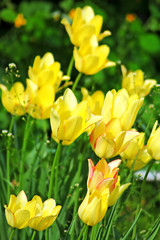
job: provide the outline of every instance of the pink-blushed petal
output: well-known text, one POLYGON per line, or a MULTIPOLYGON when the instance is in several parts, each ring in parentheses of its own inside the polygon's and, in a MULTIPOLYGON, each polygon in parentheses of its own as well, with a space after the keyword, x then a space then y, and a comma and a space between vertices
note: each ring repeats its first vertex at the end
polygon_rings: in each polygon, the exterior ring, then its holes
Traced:
POLYGON ((100 161, 99 159, 99 162, 96 164, 95 169, 97 169, 97 170, 102 172, 104 176, 107 175, 108 171, 109 173, 109 168, 107 162, 103 157, 100 161))
POLYGON ((88 187, 88 184, 93 175, 94 169, 94 164, 92 160, 90 159, 88 159, 88 166, 89 170, 88 174, 87 185, 88 187))

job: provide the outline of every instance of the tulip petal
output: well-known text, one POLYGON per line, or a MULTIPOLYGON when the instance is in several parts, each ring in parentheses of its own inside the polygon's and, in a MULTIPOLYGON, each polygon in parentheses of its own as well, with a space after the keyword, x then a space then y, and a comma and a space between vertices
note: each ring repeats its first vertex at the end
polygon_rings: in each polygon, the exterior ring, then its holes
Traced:
POLYGON ((50 120, 52 132, 53 136, 57 137, 57 132, 60 125, 60 120, 59 116, 57 112, 53 107, 51 110, 50 120))
POLYGON ((21 210, 17 210, 14 215, 15 215, 15 226, 20 229, 25 228, 23 227, 27 227, 29 219, 30 219, 30 212, 27 210, 19 209, 21 210))
POLYGON ((5 214, 7 221, 7 222, 10 226, 15 227, 15 218, 13 214, 7 206, 5 204, 5 214))
POLYGON ((115 142, 113 141, 114 140, 108 139, 104 136, 99 136, 96 140, 94 148, 95 150, 96 155, 100 157, 101 158, 109 158, 114 154, 116 147, 115 142))

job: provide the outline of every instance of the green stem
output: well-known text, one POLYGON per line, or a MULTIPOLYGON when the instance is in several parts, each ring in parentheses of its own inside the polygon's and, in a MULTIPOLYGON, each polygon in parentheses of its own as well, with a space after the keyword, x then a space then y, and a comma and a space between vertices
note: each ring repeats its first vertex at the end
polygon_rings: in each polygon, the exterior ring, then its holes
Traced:
MULTIPOLYGON (((10 151, 11 140, 11 136, 8 136, 7 149, 7 158, 6 162, 7 166, 7 183, 8 181, 7 188, 7 199, 9 202, 10 192, 10 155, 11 149, 10 151)), ((14 121, 15 117, 13 116, 12 116, 9 128, 9 132, 7 133, 11 133, 12 131, 14 121)))
MULTIPOLYGON (((61 142, 60 141, 57 147, 57 148, 53 161, 51 173, 49 186, 48 197, 49 198, 50 198, 52 194, 53 180, 54 176, 54 172, 56 164, 58 161, 60 157, 61 146, 61 142)), ((56 179, 55 189, 55 193, 57 193, 57 187, 56 183, 57 185, 57 181, 56 179)), ((58 169, 57 170, 58 172, 58 169)))
POLYGON ((74 92, 74 90, 75 90, 78 83, 82 75, 82 73, 80 71, 76 78, 72 87, 72 91, 74 92))
POLYGON ((70 78, 72 70, 74 61, 74 57, 72 55, 72 57, 69 64, 67 72, 67 76, 69 76, 70 78))
POLYGON ((82 236, 82 235, 84 232, 88 227, 88 225, 84 224, 84 225, 79 235, 78 240, 80 240, 82 236))
POLYGON ((31 119, 29 115, 28 114, 27 121, 27 122, 25 126, 24 135, 22 149, 21 161, 20 170, 19 182, 20 184, 20 190, 23 189, 24 185, 24 168, 25 156, 27 144, 28 139, 31 128, 33 123, 31 125, 31 119))
POLYGON ((13 240, 12 239, 14 232, 15 229, 12 229, 12 230, 9 240, 13 240))
POLYGON ((35 234, 36 236, 36 231, 34 231, 32 235, 32 236, 31 240, 34 240, 35 234))

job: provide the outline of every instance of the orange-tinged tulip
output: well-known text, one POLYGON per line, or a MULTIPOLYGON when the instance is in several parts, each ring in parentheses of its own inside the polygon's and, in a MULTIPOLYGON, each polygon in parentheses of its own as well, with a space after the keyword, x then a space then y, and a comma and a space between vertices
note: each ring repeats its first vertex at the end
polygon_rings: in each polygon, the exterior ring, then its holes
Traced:
POLYGON ((6 204, 5 207, 5 213, 8 224, 14 228, 16 228, 20 229, 24 228, 28 226, 28 222, 30 218, 30 211, 28 208, 28 201, 25 193, 23 192, 25 191, 21 191, 17 196, 17 198, 15 195, 11 195, 10 198, 8 206, 8 208, 6 204))
POLYGON ((156 121, 154 125, 150 136, 147 143, 147 149, 152 158, 156 160, 160 160, 160 145, 159 141, 160 137, 160 125, 157 129, 158 121, 156 121))
POLYGON ((106 160, 102 159, 98 162, 96 166, 94 166, 94 164, 90 158, 89 160, 89 171, 87 183, 87 193, 85 198, 81 204, 78 210, 78 214, 81 220, 86 224, 92 226, 96 224, 101 221, 104 217, 108 208, 109 204, 109 200, 110 198, 110 202, 114 200, 116 201, 127 187, 123 187, 124 185, 123 184, 120 191, 116 190, 115 194, 111 195, 115 188, 118 178, 118 173, 119 169, 118 167, 121 162, 122 161, 118 159, 111 162, 107 164, 106 160), (115 196, 115 199, 113 199, 113 196, 115 196))
POLYGON ((51 226, 56 219, 61 209, 61 207, 60 205, 56 206, 56 203, 54 199, 47 199, 43 204, 41 199, 39 196, 35 195, 32 199, 31 202, 35 203, 34 204, 34 208, 32 208, 31 217, 28 223, 29 227, 30 227, 38 231, 42 231, 47 228, 51 226))
POLYGON ((122 64, 121 68, 123 77, 122 82, 122 88, 124 88, 128 91, 129 95, 134 95, 134 94, 138 95, 139 98, 144 97, 150 93, 151 89, 157 82, 156 80, 152 79, 150 79, 144 80, 144 74, 141 70, 131 71, 127 72, 127 69, 122 64))
POLYGON ((22 116, 20 115, 24 115, 26 112, 25 108, 26 108, 27 105, 29 100, 28 101, 28 96, 27 92, 24 88, 23 84, 20 82, 15 82, 9 91, 6 86, 2 84, 0 84, 0 88, 2 91, 2 103, 6 110, 12 114, 22 116))
POLYGON ((130 170, 133 166, 133 170, 135 171, 140 169, 144 167, 151 159, 151 157, 147 150, 147 146, 144 146, 145 134, 141 132, 140 134, 131 141, 127 147, 120 155, 123 161, 126 162, 126 165, 130 170))
POLYGON ((98 46, 96 35, 92 35, 92 37, 88 38, 85 39, 81 44, 79 49, 78 50, 76 46, 74 49, 74 51, 73 53, 75 61, 75 66, 78 71, 87 75, 92 75, 98 72, 103 69, 108 67, 115 66, 115 63, 111 61, 107 58, 109 54, 110 48, 106 45, 104 45, 98 46))
POLYGON ((98 121, 103 117, 99 116, 93 116, 88 114, 88 109, 87 102, 83 101, 78 104, 76 98, 74 94, 70 89, 66 89, 63 96, 59 97, 56 102, 55 102, 51 111, 50 121, 51 121, 52 136, 54 140, 58 142, 62 140, 62 144, 67 145, 71 144, 74 140, 80 136, 84 131, 86 131, 89 126, 98 121))
POLYGON ((62 19, 62 25, 63 23, 73 45, 74 44, 76 46, 80 46, 83 41, 87 38, 89 38, 94 34, 95 34, 98 41, 102 39, 107 36, 111 35, 111 32, 107 30, 102 33, 100 33, 101 31, 103 20, 102 16, 98 15, 95 15, 93 10, 90 6, 86 6, 82 9, 78 7, 76 9, 73 16, 73 20, 72 24, 65 18, 62 19))

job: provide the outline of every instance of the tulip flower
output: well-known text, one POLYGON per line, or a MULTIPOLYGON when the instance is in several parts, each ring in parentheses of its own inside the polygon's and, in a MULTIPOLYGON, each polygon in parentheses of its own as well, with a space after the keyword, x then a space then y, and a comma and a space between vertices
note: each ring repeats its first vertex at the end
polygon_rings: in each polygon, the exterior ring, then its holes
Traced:
POLYGON ((141 70, 137 70, 133 72, 131 71, 127 72, 127 69, 122 64, 121 68, 123 77, 122 82, 122 88, 124 88, 128 91, 129 95, 133 95, 135 94, 139 96, 139 98, 147 96, 150 92, 152 87, 157 83, 157 81, 153 79, 150 79, 144 80, 144 74, 141 70))
POLYGON ((72 25, 70 23, 66 18, 63 18, 61 22, 63 23, 72 43, 73 44, 76 46, 80 46, 83 41, 87 38, 93 36, 91 35, 95 34, 98 41, 102 39, 107 36, 111 35, 111 32, 107 30, 102 33, 100 33, 101 31, 103 20, 102 16, 98 15, 95 15, 93 10, 90 6, 86 6, 82 9, 78 7, 78 9, 77 7, 74 13, 72 25))
POLYGON ((55 200, 50 198, 43 203, 42 202, 41 198, 39 196, 35 195, 32 199, 31 202, 34 203, 34 207, 32 208, 31 217, 28 223, 29 227, 30 227, 38 231, 42 231, 47 228, 51 226, 56 219, 61 209, 61 207, 60 205, 56 206, 56 204, 55 200))
POLYGON ((75 61, 75 66, 78 71, 87 75, 92 75, 98 72, 103 69, 108 67, 115 66, 115 63, 107 59, 110 49, 107 45, 104 45, 98 46, 96 35, 92 35, 92 37, 86 38, 81 44, 78 50, 76 46, 73 53, 75 61))
POLYGON ((0 84, 0 88, 2 91, 2 103, 6 110, 12 114, 20 116, 25 114, 26 112, 26 110, 25 109, 28 103, 28 96, 27 92, 24 88, 23 84, 20 82, 15 82, 9 91, 6 86, 2 84, 0 84))
POLYGON ((14 21, 14 25, 16 28, 20 28, 22 26, 26 25, 27 21, 24 17, 25 16, 21 13, 19 13, 16 17, 16 19, 14 21))
POLYGON ((127 147, 121 154, 120 152, 121 159, 122 157, 123 162, 125 162, 127 167, 130 169, 133 167, 134 172, 135 171, 140 169, 144 167, 151 159, 151 157, 147 150, 147 146, 144 146, 145 134, 141 132, 138 136, 133 139, 127 147))
POLYGON ((152 158, 156 160, 160 160, 160 145, 159 141, 160 135, 160 125, 157 129, 158 121, 156 121, 154 125, 150 136, 147 143, 147 149, 152 158))
MULTIPOLYGON (((111 195, 114 190, 115 187, 118 179, 118 167, 121 162, 121 160, 115 160, 107 164, 106 160, 102 159, 98 162, 96 166, 94 166, 94 164, 90 158, 89 161, 89 171, 87 183, 87 193, 85 198, 81 204, 78 210, 78 214, 80 218, 84 223, 88 225, 93 226, 99 222, 103 219, 105 215, 109 205, 109 199, 112 200, 112 196, 111 195)), ((119 198, 122 193, 128 186, 129 185, 122 185, 122 187, 120 191, 116 191, 114 195, 115 195, 115 201, 119 198)))
POLYGON ((8 208, 6 204, 5 207, 5 212, 6 218, 8 223, 11 227, 20 229, 24 228, 28 226, 28 222, 30 218, 30 210, 31 204, 29 203, 28 202, 26 194, 25 195, 24 191, 21 191, 17 196, 17 198, 15 195, 11 195, 10 198, 8 206, 8 208))
POLYGON ((78 104, 76 98, 74 94, 70 89, 66 89, 63 96, 59 97, 55 103, 54 104, 52 109, 51 110, 50 122, 51 122, 52 135, 53 139, 57 142, 62 141, 62 144, 67 145, 71 144, 74 140, 80 136, 84 131, 86 131, 89 126, 98 121, 103 117, 99 116, 93 116, 88 114, 88 110, 87 101, 83 101, 78 104))
POLYGON ((115 90, 109 91, 106 95, 102 109, 101 114, 103 118, 101 122, 97 122, 90 136, 90 141, 92 148, 95 152, 97 156, 106 158, 110 158, 119 154, 124 151, 124 150, 132 139, 139 134, 137 131, 131 130, 131 128, 135 120, 137 114, 143 102, 143 99, 139 99, 135 96, 130 97, 125 89, 123 89, 117 92, 115 90))
POLYGON ((88 104, 88 106, 92 114, 96 115, 100 115, 101 114, 101 110, 104 102, 104 93, 102 91, 98 91, 94 92, 90 97, 88 90, 85 88, 81 88, 81 93, 82 91, 83 99, 81 100, 86 100, 88 104))

